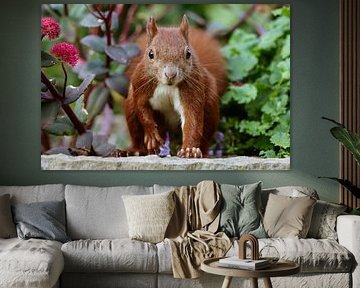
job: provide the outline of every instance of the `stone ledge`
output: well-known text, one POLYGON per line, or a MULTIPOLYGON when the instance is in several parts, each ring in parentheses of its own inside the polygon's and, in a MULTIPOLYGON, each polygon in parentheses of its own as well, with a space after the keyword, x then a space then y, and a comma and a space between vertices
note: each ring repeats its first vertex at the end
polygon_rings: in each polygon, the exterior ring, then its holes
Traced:
POLYGON ((175 157, 171 157, 161 158, 155 155, 139 157, 107 158, 88 156, 69 156, 62 154, 54 155, 41 155, 41 169, 44 170, 286 170, 290 169, 290 158, 285 158, 281 159, 277 158, 262 159, 262 158, 242 156, 225 158, 186 159, 175 157))

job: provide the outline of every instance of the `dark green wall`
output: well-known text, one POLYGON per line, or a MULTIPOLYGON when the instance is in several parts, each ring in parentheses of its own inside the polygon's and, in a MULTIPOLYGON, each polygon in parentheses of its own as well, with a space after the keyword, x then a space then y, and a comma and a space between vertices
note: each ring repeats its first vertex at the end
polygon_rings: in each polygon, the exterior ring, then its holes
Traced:
MULTIPOLYGON (((282 185, 308 185, 316 188, 324 200, 338 201, 338 186, 330 181, 316 179, 320 175, 338 176, 338 145, 331 137, 329 131, 330 125, 321 119, 321 115, 338 119, 339 56, 338 33, 339 5, 337 0, 298 0, 288 1, 292 6, 292 76, 291 101, 292 133, 291 170, 284 172, 268 171, 232 172, 227 171, 171 172, 80 171, 60 171, 56 172, 40 170, 40 103, 39 99, 40 67, 39 41, 40 37, 40 5, 43 1, 35 0, 22 2, 3 0, 1 4, 0 31, 0 132, 0 185, 20 185, 46 183, 66 183, 103 186, 137 184, 150 185, 154 183, 165 184, 189 184, 205 179, 212 179, 224 183, 247 183, 262 180, 266 187, 282 185)), ((243 3, 257 3, 249 0, 243 3)), ((277 1, 261 1, 271 3, 277 1)))

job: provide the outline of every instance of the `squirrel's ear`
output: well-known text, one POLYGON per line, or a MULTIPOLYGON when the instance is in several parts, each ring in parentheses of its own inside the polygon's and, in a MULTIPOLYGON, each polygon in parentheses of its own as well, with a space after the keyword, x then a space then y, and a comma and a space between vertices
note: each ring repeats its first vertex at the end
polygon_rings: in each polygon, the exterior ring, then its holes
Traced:
POLYGON ((154 17, 151 16, 148 21, 147 24, 146 31, 147 29, 148 42, 150 42, 154 37, 157 33, 158 30, 154 17))
POLYGON ((180 25, 180 29, 179 27, 181 33, 182 33, 186 40, 188 40, 188 33, 189 27, 188 20, 186 15, 184 15, 182 19, 182 21, 180 25))

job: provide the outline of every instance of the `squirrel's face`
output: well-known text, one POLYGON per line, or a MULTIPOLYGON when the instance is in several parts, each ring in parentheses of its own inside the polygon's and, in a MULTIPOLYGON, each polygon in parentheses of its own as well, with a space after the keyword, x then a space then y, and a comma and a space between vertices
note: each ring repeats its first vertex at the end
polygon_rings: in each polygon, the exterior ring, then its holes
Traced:
POLYGON ((147 27, 148 42, 144 57, 148 75, 156 78, 158 82, 167 85, 176 85, 187 78, 192 68, 194 57, 193 52, 188 43, 188 26, 186 17, 185 15, 179 28, 160 28, 158 29, 153 18, 150 18, 147 27))

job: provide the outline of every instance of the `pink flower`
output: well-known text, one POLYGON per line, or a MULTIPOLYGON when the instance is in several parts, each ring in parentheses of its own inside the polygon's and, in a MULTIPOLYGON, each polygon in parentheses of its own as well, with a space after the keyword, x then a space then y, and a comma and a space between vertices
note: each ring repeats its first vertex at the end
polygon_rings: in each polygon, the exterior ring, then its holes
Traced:
POLYGON ((71 66, 75 66, 77 63, 79 59, 79 52, 77 48, 72 44, 65 42, 61 42, 56 44, 51 48, 50 52, 54 55, 61 61, 65 62, 71 65, 71 66))
POLYGON ((58 22, 54 19, 50 17, 43 17, 41 20, 41 27, 42 37, 47 36, 48 36, 49 39, 55 39, 59 37, 60 33, 60 26, 58 22))

